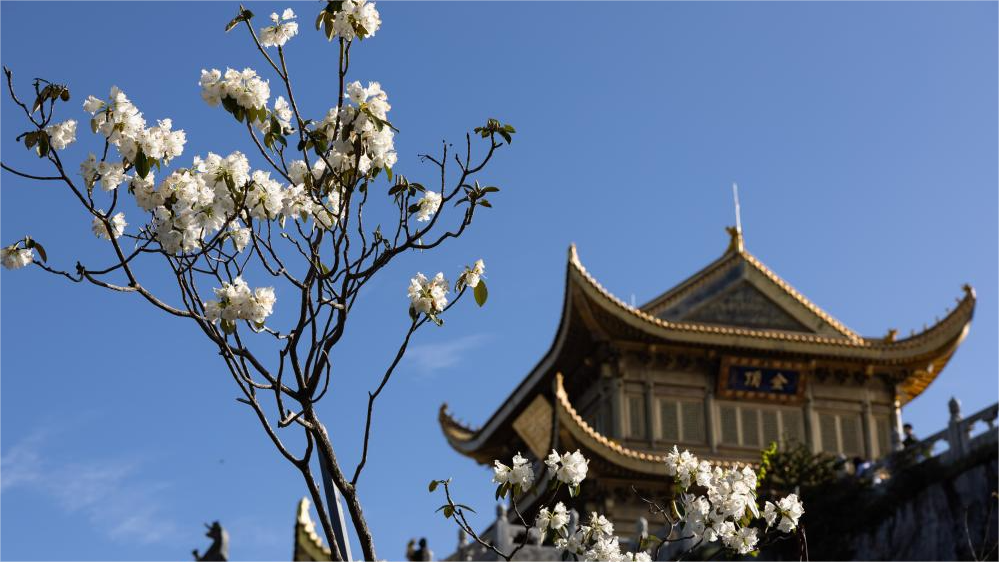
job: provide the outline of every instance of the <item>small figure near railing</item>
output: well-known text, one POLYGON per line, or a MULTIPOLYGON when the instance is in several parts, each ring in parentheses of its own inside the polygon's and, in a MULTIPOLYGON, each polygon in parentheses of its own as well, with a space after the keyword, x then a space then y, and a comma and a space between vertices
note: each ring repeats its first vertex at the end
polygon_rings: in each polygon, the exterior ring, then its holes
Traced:
POLYGON ((938 457, 944 462, 949 464, 959 461, 970 453, 985 445, 995 446, 999 432, 996 427, 996 420, 999 415, 999 403, 989 406, 966 418, 962 418, 960 401, 952 396, 948 403, 950 417, 946 428, 921 440, 916 438, 912 425, 907 423, 903 426, 905 437, 902 442, 903 448, 871 465, 864 470, 865 474, 877 475, 878 480, 889 476, 893 471, 920 463, 931 458, 938 457), (933 455, 934 447, 940 442, 947 443, 947 449, 942 454, 933 455), (970 435, 973 429, 980 422, 987 424, 987 429, 974 436, 970 435))

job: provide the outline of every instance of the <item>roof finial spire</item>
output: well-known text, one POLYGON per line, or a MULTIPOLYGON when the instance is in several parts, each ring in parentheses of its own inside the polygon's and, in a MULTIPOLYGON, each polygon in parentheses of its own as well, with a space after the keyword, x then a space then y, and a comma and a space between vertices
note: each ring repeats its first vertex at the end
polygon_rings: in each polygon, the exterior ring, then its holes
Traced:
POLYGON ((731 237, 729 246, 727 252, 739 252, 743 251, 744 247, 741 222, 741 210, 738 195, 738 188, 737 184, 733 182, 732 186, 736 223, 736 227, 725 227, 731 237))
POLYGON ((737 184, 733 182, 732 187, 734 203, 735 214, 736 220, 736 229, 737 233, 741 236, 742 235, 741 216, 741 212, 738 194, 738 188, 737 184))

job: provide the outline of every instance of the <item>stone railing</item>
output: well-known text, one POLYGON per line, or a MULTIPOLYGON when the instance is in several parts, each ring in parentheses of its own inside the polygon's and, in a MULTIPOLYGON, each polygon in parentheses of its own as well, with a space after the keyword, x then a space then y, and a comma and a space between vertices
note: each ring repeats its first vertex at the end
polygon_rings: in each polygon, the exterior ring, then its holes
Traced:
POLYGON ((968 417, 963 417, 960 410, 960 402, 952 397, 948 404, 950 417, 947 427, 882 459, 870 467, 870 473, 889 475, 893 468, 920 463, 930 458, 939 457, 941 461, 948 463, 957 462, 973 451, 985 446, 995 447, 999 439, 999 430, 996 426, 997 415, 999 415, 999 403, 991 405, 968 417), (933 453, 939 443, 947 444, 947 449, 939 454, 933 453), (980 423, 987 425, 984 430, 972 436, 975 426, 980 423))

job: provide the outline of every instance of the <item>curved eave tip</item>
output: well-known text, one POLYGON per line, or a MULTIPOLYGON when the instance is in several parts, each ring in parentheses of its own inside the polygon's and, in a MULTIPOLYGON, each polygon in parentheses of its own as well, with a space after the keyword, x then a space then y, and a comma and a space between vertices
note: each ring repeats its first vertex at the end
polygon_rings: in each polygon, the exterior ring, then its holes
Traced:
POLYGON ((965 297, 974 300, 977 298, 975 290, 970 284, 966 283, 961 287, 965 294, 965 297))
POLYGON ((578 263, 579 259, 576 245, 573 241, 569 246, 568 251, 568 256, 570 261, 578 263))

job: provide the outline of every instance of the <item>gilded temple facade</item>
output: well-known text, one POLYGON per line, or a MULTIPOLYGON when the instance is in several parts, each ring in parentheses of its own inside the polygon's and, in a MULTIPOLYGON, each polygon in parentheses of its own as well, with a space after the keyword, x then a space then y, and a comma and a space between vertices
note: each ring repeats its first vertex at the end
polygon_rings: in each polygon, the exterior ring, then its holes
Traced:
POLYGON ((521 453, 537 461, 553 448, 583 451, 591 463, 579 510, 603 510, 626 535, 647 510, 634 492, 660 496, 668 490, 663 454, 675 444, 721 464, 758 462, 761 449, 774 441, 804 443, 814 451, 875 460, 899 447, 901 427, 900 409, 937 378, 969 330, 976 296, 969 285, 946 316, 921 332, 899 339, 893 329, 880 337, 862 337, 811 302, 746 250, 740 232, 729 228, 730 243, 723 255, 683 282, 640 307, 630 306, 607 291, 583 266, 574 246, 569 251, 562 316, 551 348, 491 417, 476 430, 460 422, 442 405, 439 418, 444 435, 454 450, 484 465, 521 453))

